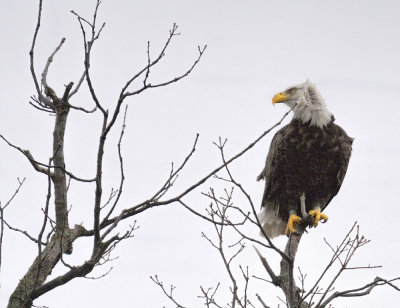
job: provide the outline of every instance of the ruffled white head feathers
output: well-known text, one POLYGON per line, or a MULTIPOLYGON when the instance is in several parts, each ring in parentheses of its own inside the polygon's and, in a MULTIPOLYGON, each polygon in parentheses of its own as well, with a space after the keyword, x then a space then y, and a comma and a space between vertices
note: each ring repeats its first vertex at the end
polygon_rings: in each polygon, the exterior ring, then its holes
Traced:
POLYGON ((327 108, 324 100, 314 84, 307 80, 306 82, 292 86, 277 94, 273 98, 273 103, 284 103, 293 109, 294 114, 293 118, 305 123, 310 122, 310 126, 316 126, 321 128, 327 125, 331 120, 331 114, 327 108))

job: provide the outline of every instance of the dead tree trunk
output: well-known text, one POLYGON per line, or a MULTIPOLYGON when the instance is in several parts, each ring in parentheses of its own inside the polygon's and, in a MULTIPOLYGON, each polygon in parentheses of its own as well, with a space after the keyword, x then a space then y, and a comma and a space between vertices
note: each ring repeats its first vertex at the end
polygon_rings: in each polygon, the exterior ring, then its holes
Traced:
POLYGON ((41 287, 51 273, 53 269, 60 260, 63 253, 71 250, 72 244, 79 236, 82 236, 84 229, 77 225, 74 229, 66 229, 62 232, 58 232, 54 234, 44 250, 35 259, 33 263, 19 283, 17 287, 11 295, 7 308, 30 308, 34 299, 45 293, 43 288, 41 287))
POLYGON ((280 287, 284 293, 287 300, 290 308, 310 308, 309 304, 301 300, 301 294, 302 290, 296 286, 295 281, 293 274, 294 261, 303 232, 299 233, 292 233, 288 240, 284 251, 286 255, 290 258, 290 262, 283 258, 280 263, 280 276, 279 274, 280 287))

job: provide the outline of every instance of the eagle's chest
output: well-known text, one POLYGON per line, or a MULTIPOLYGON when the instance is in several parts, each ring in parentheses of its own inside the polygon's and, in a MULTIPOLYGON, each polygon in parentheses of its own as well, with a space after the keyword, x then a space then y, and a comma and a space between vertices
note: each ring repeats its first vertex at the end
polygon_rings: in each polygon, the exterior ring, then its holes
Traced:
POLYGON ((297 185, 303 184, 306 185, 317 185, 322 181, 334 180, 338 167, 339 144, 337 139, 328 128, 321 129, 317 127, 303 126, 298 126, 288 131, 285 137, 285 145, 283 154, 285 157, 285 169, 284 174, 292 176, 292 181, 297 185))

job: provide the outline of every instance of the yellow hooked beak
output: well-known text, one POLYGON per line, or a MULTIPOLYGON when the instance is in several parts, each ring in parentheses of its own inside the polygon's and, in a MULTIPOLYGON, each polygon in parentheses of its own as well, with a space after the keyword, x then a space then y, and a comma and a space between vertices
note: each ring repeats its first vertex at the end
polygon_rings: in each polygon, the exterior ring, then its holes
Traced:
POLYGON ((274 96, 273 95, 272 101, 273 106, 276 103, 280 103, 288 99, 289 97, 289 95, 285 94, 282 92, 279 93, 274 96))

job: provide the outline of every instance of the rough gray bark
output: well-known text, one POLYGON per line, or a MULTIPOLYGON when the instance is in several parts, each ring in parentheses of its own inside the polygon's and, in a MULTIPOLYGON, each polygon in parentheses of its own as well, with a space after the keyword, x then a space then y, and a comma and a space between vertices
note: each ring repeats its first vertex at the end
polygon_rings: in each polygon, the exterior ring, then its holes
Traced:
POLYGON ((74 241, 80 236, 82 236, 84 229, 77 225, 74 229, 64 229, 64 232, 58 232, 54 234, 46 247, 39 256, 36 257, 33 263, 19 283, 17 287, 10 297, 10 298, 7 308, 14 308, 31 307, 32 305, 32 301, 39 296, 37 296, 40 291, 40 288, 51 273, 56 264, 60 261, 62 254, 70 250, 74 241))
POLYGON ((54 184, 54 186, 56 221, 57 228, 63 230, 68 227, 68 214, 67 191, 67 186, 65 170, 64 149, 64 137, 69 110, 69 105, 67 98, 73 83, 70 83, 65 90, 64 99, 58 99, 53 91, 48 86, 46 95, 47 94, 52 97, 56 116, 55 125, 53 133, 53 160, 56 167, 51 178, 54 184))
POLYGON ((301 303, 301 290, 296 286, 294 277, 293 276, 293 272, 294 262, 303 232, 302 230, 301 233, 292 233, 288 240, 284 251, 286 255, 290 258, 292 262, 289 262, 283 258, 280 263, 279 288, 280 287, 284 293, 287 300, 290 308, 307 308, 311 307, 307 303, 303 301, 301 303))
POLYGON ((9 301, 8 308, 25 307, 31 307, 33 299, 37 298, 36 294, 51 273, 53 269, 60 260, 63 253, 72 253, 72 244, 76 238, 83 235, 84 231, 83 227, 77 226, 73 229, 69 229, 68 224, 67 193, 67 189, 64 156, 64 136, 67 120, 69 110, 68 95, 73 84, 72 82, 66 86, 63 98, 59 99, 50 87, 46 87, 45 91, 46 95, 52 99, 54 112, 56 113, 55 125, 53 133, 53 152, 54 172, 47 171, 54 185, 54 199, 56 222, 55 233, 43 251, 39 248, 39 253, 33 263, 19 283, 17 287, 11 296, 9 301))

